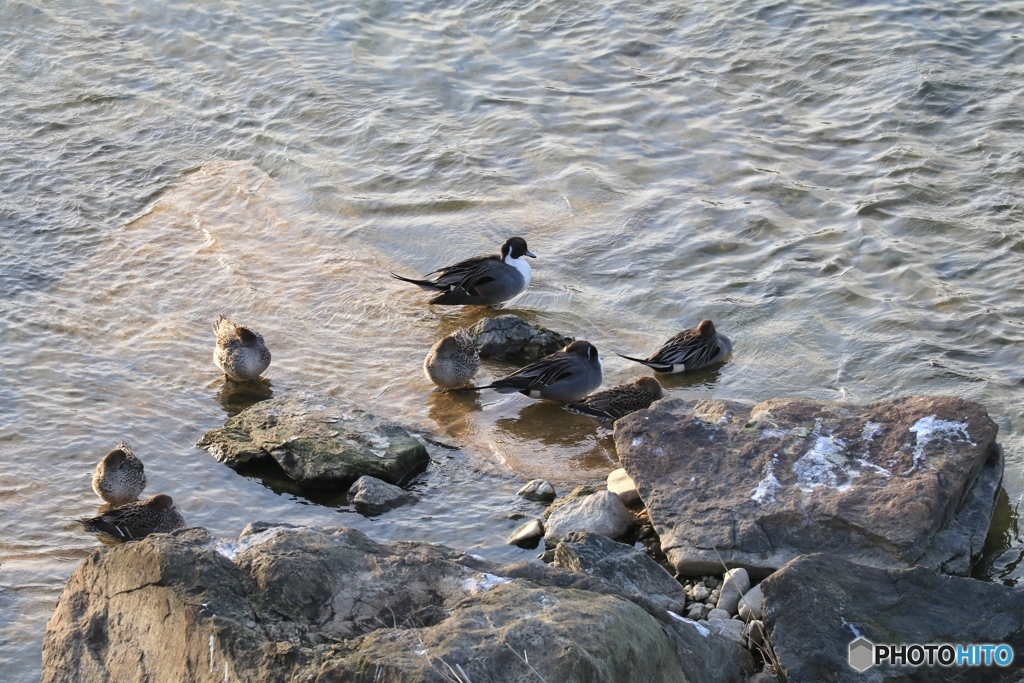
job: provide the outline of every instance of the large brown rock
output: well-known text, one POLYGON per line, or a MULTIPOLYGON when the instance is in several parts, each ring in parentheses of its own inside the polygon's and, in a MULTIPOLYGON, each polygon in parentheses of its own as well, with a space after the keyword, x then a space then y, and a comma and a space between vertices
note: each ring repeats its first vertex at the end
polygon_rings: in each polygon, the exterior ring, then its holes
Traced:
POLYGON ((196 445, 206 449, 219 460, 233 467, 275 461, 287 475, 306 488, 331 488, 346 486, 366 474, 392 484, 402 484, 425 468, 429 459, 426 449, 400 425, 357 408, 346 400, 304 392, 297 392, 259 402, 227 420, 223 428, 210 429, 196 445))
POLYGON ((765 621, 772 645, 789 683, 880 683, 884 681, 982 683, 1007 683, 1021 681, 1024 667, 1024 590, 965 578, 942 575, 921 567, 904 570, 885 570, 861 566, 830 555, 819 554, 798 558, 760 584, 764 598, 765 621), (862 637, 878 645, 1008 643, 1014 651, 1014 666, 1007 668, 991 666, 977 668, 929 666, 916 667, 881 665, 859 673, 849 665, 850 643, 862 637))
POLYGON ((951 573, 967 574, 973 557, 981 553, 1002 475, 1002 452, 995 440, 997 427, 980 404, 951 397, 910 397, 863 406, 795 399, 776 399, 752 406, 733 401, 667 399, 616 422, 615 441, 621 462, 637 486, 669 560, 681 573, 698 575, 720 570, 722 561, 763 575, 803 553, 828 552, 871 566, 893 568, 922 564, 951 573))
POLYGON ((749 656, 737 645, 670 615, 638 594, 631 601, 604 580, 538 564, 498 566, 440 546, 418 543, 376 543, 352 528, 318 529, 254 524, 234 543, 219 542, 203 529, 188 529, 94 552, 82 562, 65 587, 44 638, 42 683, 105 683, 109 681, 247 681, 315 681, 418 682, 459 680, 525 682, 539 679, 564 682, 660 681, 741 682, 750 670, 749 656))

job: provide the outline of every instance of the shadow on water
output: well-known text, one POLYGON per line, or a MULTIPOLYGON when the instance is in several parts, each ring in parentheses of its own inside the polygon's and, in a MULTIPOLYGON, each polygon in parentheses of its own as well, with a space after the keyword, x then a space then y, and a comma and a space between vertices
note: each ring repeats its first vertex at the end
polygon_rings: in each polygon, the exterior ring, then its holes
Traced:
POLYGON ((260 378, 244 382, 238 382, 228 379, 224 379, 221 388, 214 397, 228 416, 232 417, 259 402, 273 397, 272 383, 267 379, 260 378))
POLYGON ((516 444, 505 454, 515 470, 535 478, 552 476, 535 469, 554 466, 557 470, 572 472, 576 475, 603 477, 611 469, 617 468, 617 458, 610 430, 588 417, 568 412, 560 405, 544 401, 538 401, 523 407, 516 417, 503 417, 494 421, 495 435, 507 444, 516 444), (564 463, 560 468, 557 464, 559 459, 564 463))
POLYGON ((1008 586, 1018 586, 1024 566, 1024 554, 1021 550, 1021 538, 1019 522, 1019 511, 1017 506, 1011 504, 1006 490, 1001 488, 997 500, 989 530, 980 560, 973 566, 971 574, 972 578, 988 581, 1000 582, 1008 586))
POLYGON ((515 418, 500 418, 495 422, 495 426, 520 441, 540 443, 545 446, 572 448, 582 442, 594 439, 598 423, 588 417, 568 412, 560 405, 546 401, 538 401, 523 407, 515 418))
POLYGON ((335 508, 347 508, 349 504, 348 496, 349 486, 314 488, 303 487, 294 480, 271 458, 264 462, 244 464, 233 469, 240 475, 257 481, 265 487, 277 494, 291 496, 316 505, 335 508))

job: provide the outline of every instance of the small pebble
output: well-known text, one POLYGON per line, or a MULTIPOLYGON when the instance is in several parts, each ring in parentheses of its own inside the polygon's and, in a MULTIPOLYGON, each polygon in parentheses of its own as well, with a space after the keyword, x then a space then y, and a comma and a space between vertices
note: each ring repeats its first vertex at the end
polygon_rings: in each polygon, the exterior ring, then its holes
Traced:
POLYGON ((763 622, 759 620, 755 620, 747 624, 745 632, 747 640, 746 644, 749 649, 754 650, 763 645, 765 637, 765 628, 763 622))
POLYGON ((698 584, 694 588, 692 598, 698 602, 704 602, 710 597, 711 591, 707 587, 702 584, 698 584))
POLYGON ((706 605, 699 603, 694 603, 688 607, 686 617, 692 620, 698 621, 704 618, 709 610, 706 605))
POLYGON ((641 500, 635 484, 624 468, 620 468, 611 472, 607 478, 607 489, 619 496, 624 504, 629 505, 639 504, 641 500))

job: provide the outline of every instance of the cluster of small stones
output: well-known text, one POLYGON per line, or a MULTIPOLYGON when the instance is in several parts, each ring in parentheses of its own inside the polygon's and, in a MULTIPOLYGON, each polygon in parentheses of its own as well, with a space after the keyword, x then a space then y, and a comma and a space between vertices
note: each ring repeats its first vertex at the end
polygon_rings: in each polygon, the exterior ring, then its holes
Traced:
MULTIPOLYGON (((746 569, 738 568, 719 576, 709 575, 696 579, 679 579, 685 590, 686 606, 681 615, 722 636, 741 643, 755 654, 762 653, 766 633, 763 621, 761 589, 759 585, 752 586, 746 569)), ((587 485, 577 487, 567 495, 557 498, 555 488, 546 480, 531 480, 519 490, 518 494, 527 500, 551 503, 542 517, 532 517, 516 529, 507 540, 508 544, 537 544, 545 535, 545 520, 558 509, 574 501, 597 493, 597 489, 587 485)), ((624 470, 618 469, 608 475, 608 491, 613 493, 632 509, 632 513, 640 528, 636 536, 651 556, 665 564, 660 552, 660 540, 649 519, 633 483, 624 470)), ((555 549, 551 546, 537 557, 550 564, 555 554, 555 549)))
POLYGON ((684 616, 723 635, 742 642, 747 647, 756 653, 763 644, 765 631, 763 620, 761 589, 759 585, 751 586, 746 570, 739 568, 730 570, 721 576, 710 575, 699 578, 683 581, 687 602, 684 616))

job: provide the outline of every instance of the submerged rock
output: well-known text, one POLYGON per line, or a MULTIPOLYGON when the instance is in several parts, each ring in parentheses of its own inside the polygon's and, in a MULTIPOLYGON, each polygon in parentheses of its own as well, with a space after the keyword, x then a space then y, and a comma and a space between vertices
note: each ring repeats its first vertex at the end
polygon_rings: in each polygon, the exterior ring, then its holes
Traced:
POLYGON ((698 625, 619 595, 615 587, 599 579, 530 563, 500 566, 439 546, 420 543, 376 543, 352 528, 317 529, 255 524, 233 543, 219 542, 203 529, 191 529, 89 554, 70 578, 47 626, 43 649, 42 683, 128 681, 279 681, 447 681, 458 670, 466 681, 512 681, 545 680, 563 682, 672 681, 741 683, 752 670, 748 653, 698 625))
POLYGON ((898 568, 918 563, 950 573, 965 574, 983 546, 1003 470, 1002 452, 995 440, 997 428, 980 404, 951 397, 911 397, 863 406, 795 399, 775 399, 753 406, 731 401, 666 399, 616 422, 615 441, 621 463, 637 485, 668 558, 680 573, 694 575, 716 571, 723 561, 763 575, 801 554, 826 551, 871 566, 898 568))
POLYGON ((1024 663, 1024 591, 1002 585, 938 574, 921 566, 901 571, 864 567, 834 556, 819 554, 797 558, 761 583, 764 600, 764 620, 770 640, 790 683, 850 682, 893 680, 979 683, 1019 681, 1024 663), (1015 651, 1013 667, 894 667, 885 665, 860 673, 849 666, 849 644, 861 636, 875 644, 1008 643, 1015 651))
POLYGON ((552 484, 546 480, 539 479, 535 479, 530 481, 518 490, 517 494, 529 500, 547 502, 556 499, 556 492, 552 484))
POLYGON ((508 314, 492 318, 486 318, 480 321, 470 329, 470 333, 475 337, 480 357, 498 360, 514 359, 525 363, 532 362, 561 349, 573 341, 571 337, 565 336, 538 325, 532 324, 515 315, 508 314))
POLYGON ((415 494, 371 476, 365 475, 355 481, 349 492, 353 504, 358 509, 374 515, 402 505, 417 501, 415 494))
POLYGON ((320 488, 346 486, 365 474, 393 484, 401 484, 424 469, 429 461, 426 449, 402 427, 395 423, 358 409, 348 401, 300 391, 260 402, 225 421, 225 427, 209 430, 196 445, 207 450, 220 461, 233 467, 276 461, 286 474, 302 486, 320 488))
POLYGON ((544 534, 544 526, 543 521, 539 518, 535 518, 518 527, 507 539, 507 545, 531 544, 534 548, 544 534))

